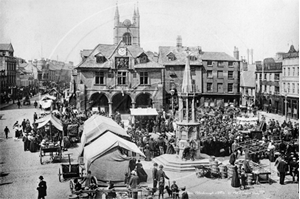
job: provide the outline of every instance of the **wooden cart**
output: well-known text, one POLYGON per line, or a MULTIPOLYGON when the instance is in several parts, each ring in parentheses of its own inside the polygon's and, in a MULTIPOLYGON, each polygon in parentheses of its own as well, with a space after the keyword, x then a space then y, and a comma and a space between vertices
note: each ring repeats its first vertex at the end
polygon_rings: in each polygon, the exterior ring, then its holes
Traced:
POLYGON ((62 182, 60 181, 74 178, 82 178, 83 176, 83 171, 84 169, 82 168, 81 167, 80 164, 71 164, 71 162, 70 157, 71 153, 66 154, 68 155, 69 164, 61 164, 61 170, 59 167, 59 175, 58 173, 59 178, 59 182, 62 182), (81 169, 81 173, 80 171, 80 167, 81 169))
POLYGON ((49 154, 47 155, 50 156, 50 161, 53 162, 56 158, 59 159, 60 162, 62 158, 62 150, 60 146, 53 146, 45 147, 41 146, 40 149, 40 163, 43 164, 43 157, 46 156, 48 156, 45 154, 49 154))

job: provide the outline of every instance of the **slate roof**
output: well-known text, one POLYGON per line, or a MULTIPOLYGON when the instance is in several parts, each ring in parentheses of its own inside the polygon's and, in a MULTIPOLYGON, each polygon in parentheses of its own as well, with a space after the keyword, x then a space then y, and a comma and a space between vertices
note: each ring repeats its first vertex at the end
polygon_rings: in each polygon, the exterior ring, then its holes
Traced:
MULTIPOLYGON (((111 68, 112 66, 112 62, 111 58, 117 50, 120 44, 120 43, 116 45, 115 44, 111 45, 112 44, 100 44, 95 47, 86 59, 87 60, 84 60, 76 67, 81 68, 111 68), (104 56, 107 60, 105 63, 98 63, 96 62, 95 55, 97 55, 100 54, 104 56)), ((131 46, 123 46, 127 48, 129 56, 131 56, 135 58, 137 57, 145 51, 141 48, 141 47, 133 45, 131 46)))
POLYGON ((11 43, 9 44, 0 44, 0 50, 9 51, 14 52, 14 50, 12 44, 11 43))
POLYGON ((164 66, 158 63, 153 61, 150 61, 146 63, 142 63, 134 65, 134 68, 141 68, 139 69, 144 68, 164 68, 164 66))
MULTIPOLYGON (((186 51, 187 47, 164 46, 163 46, 159 46, 159 63, 163 64, 164 65, 185 65, 187 52, 186 51), (176 56, 176 60, 172 61, 166 56, 170 53, 172 53, 176 56)), ((191 60, 189 65, 202 65, 202 60, 206 60, 227 61, 237 61, 236 59, 223 52, 202 52, 201 47, 195 46, 197 47, 188 47, 191 55, 196 57, 196 61, 191 60)))
POLYGON ((81 56, 82 58, 85 57, 89 56, 90 54, 93 50, 87 49, 83 49, 85 50, 81 50, 80 54, 81 52, 81 56))
POLYGON ((58 62, 51 62, 47 63, 49 64, 49 70, 72 70, 73 68, 73 66, 68 63, 58 62))
POLYGON ((240 82, 240 86, 243 87, 252 87, 252 88, 254 87, 255 89, 255 72, 253 71, 244 71, 242 72, 241 73, 240 82))

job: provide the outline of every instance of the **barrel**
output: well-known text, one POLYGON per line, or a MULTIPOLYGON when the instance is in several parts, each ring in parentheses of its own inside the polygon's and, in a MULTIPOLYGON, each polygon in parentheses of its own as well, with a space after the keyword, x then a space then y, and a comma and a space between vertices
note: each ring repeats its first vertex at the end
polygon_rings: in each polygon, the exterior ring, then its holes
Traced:
POLYGON ((75 194, 71 194, 70 196, 69 194, 69 199, 77 199, 79 197, 75 194))
POLYGON ((224 179, 228 177, 227 172, 223 173, 221 173, 221 178, 224 179))
POLYGON ((210 156, 209 161, 210 169, 212 165, 212 162, 216 161, 215 160, 215 156, 210 156))
POLYGON ((219 169, 221 174, 221 178, 227 178, 227 167, 226 166, 221 164, 219 167, 219 169))
POLYGON ((218 173, 219 172, 218 163, 217 161, 212 161, 211 164, 211 172, 214 173, 218 173))
POLYGON ((89 197, 87 193, 82 193, 79 195, 79 199, 85 199, 89 197))
POLYGON ((247 183, 248 185, 252 185, 253 178, 253 174, 252 173, 248 173, 247 176, 247 183))
POLYGON ((234 166, 232 165, 228 165, 227 168, 227 174, 228 178, 231 178, 233 175, 233 170, 234 166))

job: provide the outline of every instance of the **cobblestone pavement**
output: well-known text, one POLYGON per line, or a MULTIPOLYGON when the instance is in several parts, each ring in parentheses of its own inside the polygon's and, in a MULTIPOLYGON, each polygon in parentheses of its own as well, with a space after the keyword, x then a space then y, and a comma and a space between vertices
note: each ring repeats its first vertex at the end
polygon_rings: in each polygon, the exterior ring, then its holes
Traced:
MULTIPOLYGON (((67 198, 70 193, 69 184, 69 180, 61 183, 58 180, 58 171, 61 167, 60 163, 50 163, 47 156, 44 158, 45 164, 41 165, 39 161, 39 153, 24 152, 22 140, 13 140, 14 132, 11 127, 17 119, 20 123, 24 118, 32 120, 34 111, 39 113, 39 109, 34 109, 33 106, 25 106, 18 110, 15 104, 3 110, 0 113, 4 115, 0 122, 1 129, 0 134, 0 148, 1 152, 0 161, 1 174, 0 191, 0 198, 5 198, 19 199, 17 198, 30 199, 37 198, 37 192, 36 188, 38 183, 38 177, 43 174, 48 186, 47 199, 59 199, 67 198), (5 139, 3 128, 7 125, 10 129, 9 139, 5 139)), ((268 160, 263 160, 263 163, 272 169, 271 179, 274 179, 272 184, 266 184, 252 185, 246 190, 242 190, 231 187, 231 181, 227 179, 219 179, 197 178, 194 172, 188 172, 178 173, 166 171, 166 174, 170 177, 170 181, 176 180, 179 187, 186 186, 191 198, 210 198, 214 199, 225 198, 261 198, 265 199, 284 198, 298 198, 298 184, 291 183, 291 177, 287 175, 286 182, 288 184, 282 186, 278 182, 278 178, 273 163, 269 164, 268 160)), ((151 170, 153 163, 151 162, 142 161, 146 172, 148 173, 148 183, 145 184, 152 187, 151 170)), ((78 151, 78 147, 67 150, 73 154, 72 161, 76 163, 78 151)), ((67 163, 67 155, 63 154, 63 163, 67 163)), ((219 158, 225 165, 228 158, 219 158)))

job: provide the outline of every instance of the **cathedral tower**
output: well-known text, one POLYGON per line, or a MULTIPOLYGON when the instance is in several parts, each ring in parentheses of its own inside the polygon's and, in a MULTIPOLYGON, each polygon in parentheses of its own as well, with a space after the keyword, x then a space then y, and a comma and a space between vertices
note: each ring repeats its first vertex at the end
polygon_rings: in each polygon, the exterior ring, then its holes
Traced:
POLYGON ((140 46, 140 18, 138 6, 137 5, 137 9, 134 8, 134 11, 132 23, 129 19, 126 19, 122 22, 120 22, 120 18, 119 14, 118 5, 116 5, 116 8, 114 20, 114 44, 117 45, 121 39, 122 40, 124 41, 126 45, 135 45, 140 46))

